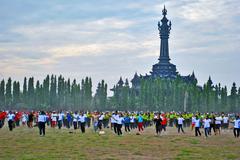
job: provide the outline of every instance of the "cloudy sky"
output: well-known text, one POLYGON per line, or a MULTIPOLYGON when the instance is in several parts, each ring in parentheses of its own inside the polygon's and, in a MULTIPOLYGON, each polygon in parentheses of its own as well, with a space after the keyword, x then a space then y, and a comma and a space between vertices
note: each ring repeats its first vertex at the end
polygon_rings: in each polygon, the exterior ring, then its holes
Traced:
POLYGON ((239 65, 240 55, 240 0, 165 0, 139 0, 135 1, 129 0, 91 0, 87 1, 83 0, 1 0, 0 5, 0 78, 6 78, 10 76, 14 79, 22 81, 25 75, 28 77, 33 76, 37 79, 41 80, 48 74, 61 74, 65 77, 75 78, 79 81, 86 76, 91 76, 95 86, 101 79, 105 79, 111 88, 118 80, 120 76, 131 79, 136 71, 140 74, 148 73, 152 69, 152 65, 156 63, 159 55, 159 38, 157 26, 157 22, 161 19, 162 9, 165 3, 168 13, 168 17, 172 22, 172 28, 170 38, 170 52, 171 62, 177 65, 177 70, 183 75, 188 75, 194 70, 200 84, 206 82, 210 74, 215 84, 220 82, 230 87, 233 81, 240 85, 239 65))

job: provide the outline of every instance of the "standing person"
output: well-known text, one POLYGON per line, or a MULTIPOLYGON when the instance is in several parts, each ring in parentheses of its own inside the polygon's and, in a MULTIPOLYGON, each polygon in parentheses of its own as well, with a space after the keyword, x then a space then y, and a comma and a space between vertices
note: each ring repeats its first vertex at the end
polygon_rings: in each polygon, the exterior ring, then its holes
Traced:
POLYGON ((113 120, 114 124, 113 122, 114 130, 115 134, 117 134, 118 123, 117 123, 119 118, 118 111, 114 111, 116 112, 112 115, 112 117, 114 121, 113 120))
POLYGON ((54 110, 53 113, 51 115, 51 119, 52 125, 51 123, 53 129, 54 128, 55 128, 57 124, 57 116, 58 116, 56 112, 54 110))
POLYGON ((196 116, 195 123, 195 136, 196 136, 200 135, 201 137, 200 129, 201 125, 200 127, 200 118, 199 120, 198 116, 196 116))
POLYGON ((0 127, 1 129, 4 125, 5 119, 7 117, 7 113, 5 111, 1 111, 3 112, 0 112, 0 127))
POLYGON ((217 117, 216 118, 215 122, 216 128, 215 132, 216 130, 215 135, 218 134, 220 135, 221 131, 221 128, 222 118, 223 117, 219 116, 217 117))
POLYGON ((114 127, 114 132, 116 133, 116 130, 115 130, 114 126, 116 122, 115 117, 115 113, 113 112, 110 119, 111 123, 111 129, 112 131, 114 127))
POLYGON ((33 112, 30 112, 28 116, 28 126, 29 128, 33 128, 33 122, 34 116, 33 112))
POLYGON ((57 121, 58 125, 58 128, 61 129, 62 127, 64 117, 64 113, 61 111, 60 111, 57 116, 58 118, 57 119, 58 123, 57 121))
POLYGON ((161 132, 161 124, 162 120, 160 116, 160 115, 159 113, 155 119, 156 135, 159 135, 161 132))
POLYGON ((207 136, 210 135, 210 128, 211 118, 210 120, 208 116, 203 120, 204 124, 204 127, 205 137, 209 137, 207 136))
POLYGON ((77 125, 79 117, 77 110, 73 115, 73 122, 74 130, 78 129, 77 128, 77 125))
POLYGON ((229 117, 225 114, 223 118, 223 129, 227 130, 229 125, 229 117))
POLYGON ((138 128, 139 132, 143 131, 143 118, 141 114, 139 114, 137 118, 138 122, 137 120, 138 124, 138 128))
POLYGON ((39 115, 38 116, 38 122, 39 132, 40 136, 45 136, 45 124, 47 120, 47 117, 44 111, 41 111, 39 115))
POLYGON ((240 120, 239 116, 236 116, 236 119, 234 121, 234 127, 233 131, 235 139, 236 138, 238 138, 240 134, 240 120))
POLYGON ((22 113, 20 112, 16 112, 15 116, 15 120, 14 120, 17 128, 18 127, 20 126, 20 122, 22 115, 22 113))
POLYGON ((9 112, 7 116, 8 123, 9 129, 11 132, 13 129, 13 125, 15 116, 16 115, 12 113, 14 112, 10 111, 9 112))
POLYGON ((86 117, 87 118, 86 114, 85 114, 82 112, 79 117, 80 124, 80 128, 82 133, 85 133, 86 117))
POLYGON ((163 129, 166 133, 167 120, 166 116, 167 115, 163 114, 161 116, 162 121, 161 124, 161 132, 163 129))
POLYGON ((209 133, 211 136, 212 132, 212 128, 213 130, 213 132, 216 133, 216 128, 215 121, 215 117, 216 116, 212 115, 210 125, 209 133))
POLYGON ((67 117, 67 127, 69 130, 72 124, 72 116, 70 112, 67 112, 66 119, 67 117))
POLYGON ((130 118, 128 112, 124 118, 124 120, 125 132, 130 132, 130 118))
POLYGON ((103 120, 105 116, 101 111, 101 114, 99 115, 98 122, 98 127, 100 131, 102 130, 103 122, 103 120))
POLYGON ((191 130, 193 131, 194 126, 195 128, 195 124, 196 116, 195 115, 193 116, 192 117, 192 121, 191 130))
POLYGON ((27 122, 27 116, 25 112, 22 114, 22 118, 21 116, 22 125, 25 126, 27 122))
POLYGON ((119 116, 117 120, 117 133, 119 136, 122 135, 122 130, 121 130, 123 122, 124 122, 124 119, 122 113, 119 113, 119 116))
POLYGON ((180 133, 180 128, 183 134, 184 133, 183 126, 184 119, 181 114, 179 118, 177 118, 177 121, 178 125, 177 123, 178 129, 178 133, 180 133))
POLYGON ((131 130, 134 129, 135 129, 135 118, 133 112, 130 117, 130 126, 131 130))

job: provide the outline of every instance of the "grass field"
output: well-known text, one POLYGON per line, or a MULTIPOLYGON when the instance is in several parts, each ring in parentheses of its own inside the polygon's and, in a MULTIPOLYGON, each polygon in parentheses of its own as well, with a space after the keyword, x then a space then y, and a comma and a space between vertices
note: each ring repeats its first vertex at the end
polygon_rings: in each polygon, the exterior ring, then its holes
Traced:
POLYGON ((124 135, 120 137, 115 135, 108 129, 106 129, 106 134, 101 136, 93 132, 92 129, 87 129, 86 133, 82 134, 79 130, 75 133, 69 133, 69 130, 65 129, 59 130, 57 129, 47 128, 45 137, 40 137, 38 134, 38 128, 30 129, 24 127, 16 128, 13 132, 9 132, 5 126, 3 129, 0 129, 0 159, 34 159, 38 160, 51 159, 111 159, 125 159, 123 160, 131 159, 144 160, 151 159, 155 160, 164 159, 174 159, 178 160, 183 159, 223 160, 236 159, 240 159, 240 139, 235 139, 232 134, 232 131, 221 133, 223 135, 213 136, 206 139, 203 137, 194 137, 192 132, 188 129, 186 134, 182 134, 178 135, 175 128, 168 128, 166 135, 159 136, 155 136, 154 132, 154 128, 147 128, 142 135, 136 135, 136 130, 129 134, 124 133, 124 135))

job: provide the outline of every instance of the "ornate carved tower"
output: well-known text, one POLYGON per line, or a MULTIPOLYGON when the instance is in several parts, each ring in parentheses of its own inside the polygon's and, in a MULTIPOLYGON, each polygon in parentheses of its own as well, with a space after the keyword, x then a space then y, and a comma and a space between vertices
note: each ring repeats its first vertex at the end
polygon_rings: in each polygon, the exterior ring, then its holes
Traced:
POLYGON ((176 66, 170 63, 169 50, 169 46, 168 41, 171 28, 171 21, 168 20, 166 16, 167 15, 167 11, 164 5, 164 9, 162 11, 163 18, 158 23, 158 27, 160 38, 160 52, 159 61, 157 64, 153 65, 152 72, 150 72, 153 77, 172 78, 176 78, 177 74, 178 74, 176 71, 176 66))

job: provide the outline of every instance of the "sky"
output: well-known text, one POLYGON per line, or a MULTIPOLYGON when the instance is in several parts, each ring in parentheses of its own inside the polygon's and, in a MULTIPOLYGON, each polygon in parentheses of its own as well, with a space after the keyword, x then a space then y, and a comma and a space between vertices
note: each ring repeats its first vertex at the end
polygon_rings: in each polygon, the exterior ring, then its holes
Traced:
POLYGON ((135 1, 131 0, 123 0, 119 1, 115 0, 43 0, 39 1, 31 0, 0 0, 0 79, 11 77, 22 82, 24 77, 32 77, 41 80, 48 74, 62 75, 66 78, 75 78, 79 82, 86 76, 92 77, 94 88, 103 79, 107 82, 110 88, 118 81, 121 75, 125 79, 131 80, 135 72, 144 75, 150 72, 153 64, 158 62, 160 43, 159 34, 157 24, 162 17, 162 11, 164 4, 168 12, 167 17, 172 23, 172 28, 169 40, 169 46, 171 62, 177 66, 177 71, 182 75, 186 75, 190 74, 194 71, 200 85, 206 82, 210 74, 214 84, 219 83, 231 87, 234 81, 240 86, 239 64, 240 56, 239 52, 240 48, 240 0, 139 0, 135 1))

